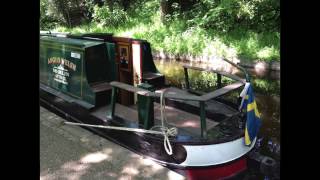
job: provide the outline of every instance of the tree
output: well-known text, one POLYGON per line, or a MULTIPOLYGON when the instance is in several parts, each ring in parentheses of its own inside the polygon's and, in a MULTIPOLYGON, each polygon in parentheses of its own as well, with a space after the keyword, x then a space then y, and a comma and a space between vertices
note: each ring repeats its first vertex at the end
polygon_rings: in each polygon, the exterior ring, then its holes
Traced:
POLYGON ((168 13, 168 0, 160 0, 160 8, 161 20, 163 24, 165 22, 165 18, 168 13))
POLYGON ((85 0, 48 0, 48 14, 49 14, 57 19, 58 19, 64 24, 70 27, 73 27, 80 24, 83 20, 87 19, 86 11, 87 11, 85 0))

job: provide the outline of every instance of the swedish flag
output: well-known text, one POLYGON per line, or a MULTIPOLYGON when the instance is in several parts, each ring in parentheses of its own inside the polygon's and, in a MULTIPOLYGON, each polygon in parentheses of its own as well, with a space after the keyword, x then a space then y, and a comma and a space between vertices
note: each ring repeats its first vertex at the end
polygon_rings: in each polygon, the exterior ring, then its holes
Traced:
POLYGON ((241 105, 240 108, 241 109, 247 112, 247 117, 245 131, 245 144, 249 146, 257 135, 260 128, 261 124, 260 114, 258 110, 254 96, 252 85, 249 83, 247 83, 244 90, 241 94, 245 95, 245 99, 244 97, 241 105))

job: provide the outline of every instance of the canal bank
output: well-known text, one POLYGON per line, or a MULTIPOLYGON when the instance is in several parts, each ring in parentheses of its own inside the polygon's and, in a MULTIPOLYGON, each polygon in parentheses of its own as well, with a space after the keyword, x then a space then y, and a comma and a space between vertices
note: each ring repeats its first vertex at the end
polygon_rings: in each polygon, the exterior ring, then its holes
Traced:
MULTIPOLYGON (((156 52, 158 53, 153 53, 153 57, 154 59, 163 60, 176 60, 186 62, 205 63, 210 63, 217 60, 221 59, 221 58, 214 56, 199 56, 185 55, 181 55, 177 54, 177 55, 162 53, 164 52, 156 52)), ((280 71, 280 61, 272 60, 274 61, 267 61, 253 60, 255 61, 244 60, 236 58, 233 58, 229 60, 231 60, 246 68, 253 69, 257 70, 257 71, 261 70, 268 71, 280 71)))
POLYGON ((67 179, 71 180, 112 179, 122 180, 127 179, 160 179, 173 180, 185 179, 185 177, 158 164, 150 160, 144 158, 124 148, 90 132, 78 126, 68 126, 62 124, 65 120, 42 107, 40 107, 40 180, 48 180, 67 179))

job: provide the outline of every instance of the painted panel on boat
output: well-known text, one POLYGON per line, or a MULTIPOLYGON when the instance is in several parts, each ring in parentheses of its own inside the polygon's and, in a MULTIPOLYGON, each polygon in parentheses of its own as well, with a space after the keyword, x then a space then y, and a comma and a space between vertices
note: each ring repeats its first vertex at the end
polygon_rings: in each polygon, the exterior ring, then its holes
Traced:
POLYGON ((185 166, 209 166, 223 164, 237 159, 248 153, 254 146, 256 141, 256 138, 250 146, 246 146, 244 143, 244 139, 243 137, 236 140, 228 142, 210 145, 198 145, 194 146, 190 145, 184 145, 184 149, 185 148, 187 152, 187 156, 185 161, 180 164, 180 165, 185 166))
POLYGON ((46 84, 53 88, 78 98, 82 98, 82 90, 83 62, 82 64, 83 56, 83 50, 64 46, 63 45, 59 46, 55 46, 47 43, 41 43, 41 53, 43 54, 42 59, 42 68, 41 68, 43 72, 40 74, 45 74, 41 80, 46 84))
POLYGON ((84 40, 56 37, 47 37, 45 36, 40 38, 40 82, 46 85, 70 96, 87 102, 93 105, 95 105, 96 98, 94 93, 91 88, 91 83, 104 82, 114 80, 115 77, 114 72, 110 71, 111 67, 108 50, 114 50, 111 42, 109 46, 102 42, 99 42, 84 40))

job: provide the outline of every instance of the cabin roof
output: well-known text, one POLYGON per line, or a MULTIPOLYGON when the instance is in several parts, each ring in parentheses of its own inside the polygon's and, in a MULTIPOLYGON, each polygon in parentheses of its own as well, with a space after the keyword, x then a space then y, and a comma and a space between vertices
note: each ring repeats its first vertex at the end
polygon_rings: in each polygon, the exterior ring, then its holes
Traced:
POLYGON ((86 48, 98 45, 103 44, 103 42, 91 41, 90 40, 74 39, 63 37, 55 37, 45 36, 41 36, 40 40, 45 41, 51 44, 67 45, 76 46, 80 48, 86 48))

